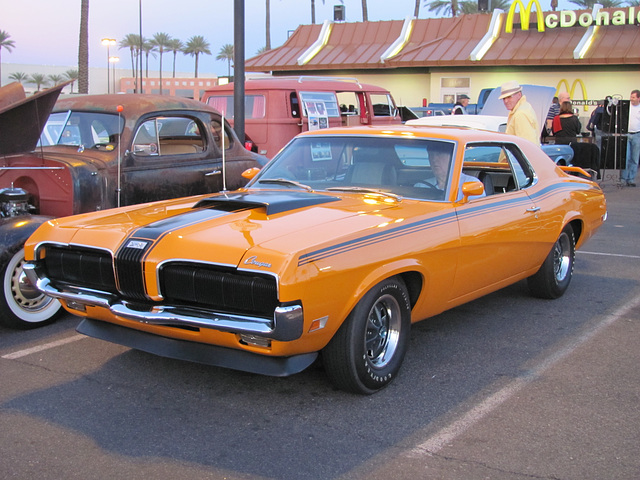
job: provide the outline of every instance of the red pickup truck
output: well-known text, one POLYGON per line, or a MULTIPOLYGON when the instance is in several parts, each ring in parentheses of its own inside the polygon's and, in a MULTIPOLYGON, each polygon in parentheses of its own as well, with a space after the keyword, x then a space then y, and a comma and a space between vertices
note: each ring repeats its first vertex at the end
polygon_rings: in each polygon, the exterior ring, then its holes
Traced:
MULTIPOLYGON (((296 135, 304 131, 337 126, 383 125, 401 123, 402 119, 391 94, 388 90, 374 85, 360 83, 354 78, 298 76, 300 77, 270 77, 258 79, 248 79, 245 83, 245 128, 247 145, 254 151, 271 158, 296 135)), ((233 105, 234 83, 219 85, 206 91, 201 100, 224 114, 229 122, 233 123, 233 105)))

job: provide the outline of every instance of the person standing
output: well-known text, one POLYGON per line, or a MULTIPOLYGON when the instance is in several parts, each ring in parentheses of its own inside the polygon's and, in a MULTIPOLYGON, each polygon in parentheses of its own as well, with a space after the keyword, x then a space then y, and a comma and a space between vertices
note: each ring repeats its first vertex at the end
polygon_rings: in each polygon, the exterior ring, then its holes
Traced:
POLYGON ((556 143, 569 144, 576 141, 581 131, 581 124, 577 116, 573 112, 572 102, 566 101, 561 104, 559 115, 556 116, 553 121, 553 134, 556 139, 556 143))
POLYGON ((515 81, 510 81, 505 83, 501 87, 501 93, 499 98, 502 99, 506 108, 509 112, 507 122, 506 133, 518 136, 526 139, 536 144, 540 145, 540 129, 536 115, 532 106, 527 102, 526 97, 522 92, 522 87, 515 81))
POLYGON ((626 186, 635 187, 636 177, 638 169, 638 163, 640 159, 640 90, 636 90, 631 91, 630 100, 628 130, 627 142, 626 161, 625 168, 621 175, 621 184, 626 186))
POLYGON ((602 119, 604 112, 604 101, 600 99, 597 103, 597 106, 592 113, 586 128, 592 132, 594 139, 600 152, 602 149, 602 119))
POLYGON ((454 106, 452 110, 452 115, 464 115, 468 114, 466 109, 469 103, 470 97, 464 94, 458 96, 458 100, 454 106))
POLYGON ((545 125, 544 136, 549 136, 553 135, 552 125, 554 117, 560 114, 559 113, 560 107, 558 97, 554 96, 546 118, 545 125))

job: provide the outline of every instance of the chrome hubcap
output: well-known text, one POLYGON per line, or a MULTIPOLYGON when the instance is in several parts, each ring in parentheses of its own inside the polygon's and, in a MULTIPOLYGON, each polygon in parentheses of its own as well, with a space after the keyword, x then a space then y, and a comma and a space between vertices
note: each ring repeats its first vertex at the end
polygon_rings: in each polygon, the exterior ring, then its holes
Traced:
POLYGON ((398 346, 401 324, 401 310, 399 305, 395 298, 391 295, 384 295, 378 299, 371 309, 368 316, 365 337, 365 349, 367 357, 373 366, 380 368, 386 366, 392 358, 398 346))

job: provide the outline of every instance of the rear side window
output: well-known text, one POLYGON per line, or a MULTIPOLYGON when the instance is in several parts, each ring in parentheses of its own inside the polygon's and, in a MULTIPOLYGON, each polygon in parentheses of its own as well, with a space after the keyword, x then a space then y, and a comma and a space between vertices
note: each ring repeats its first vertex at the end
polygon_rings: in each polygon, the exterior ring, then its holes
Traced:
MULTIPOLYGON (((265 106, 266 104, 264 95, 245 95, 245 119, 258 119, 265 118, 265 106)), ((208 98, 206 103, 217 110, 228 119, 233 119, 234 115, 234 104, 233 95, 216 95, 208 98)))
POLYGON ((305 116, 309 116, 305 105, 308 103, 311 104, 320 103, 324 104, 324 109, 328 117, 340 117, 340 111, 335 93, 331 92, 300 92, 300 97, 303 104, 305 116))
POLYGON ((140 156, 189 155, 197 154, 204 151, 206 147, 204 139, 201 133, 203 126, 194 119, 187 117, 157 117, 148 120, 141 124, 136 133, 133 144, 133 154, 140 156))

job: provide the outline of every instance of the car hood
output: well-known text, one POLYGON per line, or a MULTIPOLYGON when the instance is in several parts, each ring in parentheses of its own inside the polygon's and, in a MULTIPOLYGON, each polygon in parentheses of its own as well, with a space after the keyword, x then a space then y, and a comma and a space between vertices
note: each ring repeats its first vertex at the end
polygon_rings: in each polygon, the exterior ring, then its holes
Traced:
MULTIPOLYGON (((533 108, 537 116, 538 124, 542 127, 545 123, 546 118, 556 92, 554 87, 535 85, 522 85, 522 90, 528 102, 533 108)), ((509 112, 504 105, 504 101, 499 98, 500 94, 500 88, 494 88, 490 94, 481 112, 482 115, 497 116, 508 116, 509 112)))
POLYGON ((41 133, 61 91, 69 82, 61 84, 27 97, 21 84, 15 82, 0 88, 0 155, 10 155, 33 151, 36 146, 41 133))
POLYGON ((325 248, 348 248, 348 242, 365 241, 367 237, 404 222, 408 212, 416 208, 422 213, 443 208, 443 204, 410 200, 392 201, 384 196, 349 193, 284 191, 280 190, 242 190, 231 193, 192 197, 58 219, 50 222, 30 242, 38 242, 43 239, 49 242, 90 246, 108 250, 117 255, 128 247, 144 249, 145 262, 149 265, 158 264, 168 259, 204 262, 246 268, 265 269, 275 273, 282 270, 288 262, 325 248))

